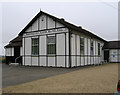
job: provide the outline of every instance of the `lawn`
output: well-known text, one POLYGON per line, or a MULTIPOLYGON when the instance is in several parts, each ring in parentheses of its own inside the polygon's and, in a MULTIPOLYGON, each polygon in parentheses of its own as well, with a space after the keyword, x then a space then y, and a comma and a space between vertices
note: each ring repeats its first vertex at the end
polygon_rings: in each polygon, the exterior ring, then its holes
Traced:
POLYGON ((116 90, 116 85, 118 77, 118 64, 114 63, 109 63, 111 64, 106 64, 99 66, 90 66, 90 67, 78 70, 69 73, 53 76, 54 77, 50 77, 43 79, 42 79, 35 81, 30 82, 18 85, 5 88, 3 88, 3 93, 114 93, 116 90))

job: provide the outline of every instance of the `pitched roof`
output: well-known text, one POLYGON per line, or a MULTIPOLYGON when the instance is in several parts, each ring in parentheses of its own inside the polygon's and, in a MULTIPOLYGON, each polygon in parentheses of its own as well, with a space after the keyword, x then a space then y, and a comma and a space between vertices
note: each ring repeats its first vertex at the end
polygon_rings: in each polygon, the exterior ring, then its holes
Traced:
POLYGON ((20 36, 23 35, 24 32, 34 23, 41 14, 44 14, 50 17, 54 20, 57 21, 62 24, 66 26, 67 28, 78 31, 82 33, 90 36, 96 38, 105 42, 107 41, 94 34, 84 29, 82 29, 82 28, 72 24, 68 22, 63 19, 60 19, 56 17, 42 11, 40 11, 27 25, 25 27, 19 34, 20 36))
POLYGON ((22 36, 17 36, 17 37, 10 41, 9 44, 6 45, 5 48, 17 46, 22 46, 22 36))
POLYGON ((106 43, 105 44, 103 47, 103 49, 120 49, 120 41, 110 41, 106 43))
POLYGON ((17 36, 17 37, 10 41, 10 42, 14 43, 12 42, 21 42, 22 40, 22 36, 17 36))
POLYGON ((18 46, 22 46, 22 40, 21 42, 11 43, 7 44, 5 47, 5 48, 18 46))

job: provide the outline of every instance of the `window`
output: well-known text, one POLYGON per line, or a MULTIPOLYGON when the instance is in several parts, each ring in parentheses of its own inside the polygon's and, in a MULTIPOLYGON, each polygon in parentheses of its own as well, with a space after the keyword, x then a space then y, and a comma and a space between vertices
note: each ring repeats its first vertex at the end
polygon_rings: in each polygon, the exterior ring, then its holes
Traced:
POLYGON ((80 54, 84 54, 84 38, 80 38, 80 54))
POLYGON ((39 45, 38 42, 39 39, 37 38, 32 38, 32 55, 38 55, 38 48, 39 50, 38 45, 39 45))
POLYGON ((91 50, 90 48, 91 52, 91 56, 92 55, 94 54, 93 47, 93 40, 91 40, 91 48, 90 46, 91 50))
POLYGON ((98 43, 98 55, 100 55, 100 43, 98 43))
POLYGON ((55 40, 56 42, 55 38, 56 40, 55 36, 48 36, 47 41, 48 41, 47 48, 47 53, 50 54, 56 54, 56 47, 55 40))

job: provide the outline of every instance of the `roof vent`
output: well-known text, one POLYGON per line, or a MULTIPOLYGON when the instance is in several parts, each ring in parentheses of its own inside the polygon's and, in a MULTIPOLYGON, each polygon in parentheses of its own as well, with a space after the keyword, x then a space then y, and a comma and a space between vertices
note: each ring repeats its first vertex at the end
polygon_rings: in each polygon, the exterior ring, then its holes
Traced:
POLYGON ((80 26, 78 26, 78 28, 83 28, 80 26))
POLYGON ((65 21, 64 18, 61 18, 62 21, 65 21))

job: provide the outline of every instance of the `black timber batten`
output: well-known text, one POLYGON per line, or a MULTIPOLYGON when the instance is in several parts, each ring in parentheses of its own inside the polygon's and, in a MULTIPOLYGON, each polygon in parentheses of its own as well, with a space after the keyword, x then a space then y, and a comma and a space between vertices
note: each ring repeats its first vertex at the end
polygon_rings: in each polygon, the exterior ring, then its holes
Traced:
POLYGON ((82 28, 77 26, 65 21, 64 19, 60 19, 56 17, 42 11, 41 11, 27 24, 26 27, 19 33, 19 37, 20 36, 24 35, 22 34, 25 33, 26 30, 37 20, 40 15, 44 14, 50 17, 55 21, 57 21, 62 24, 66 26, 68 28, 72 30, 78 31, 86 35, 96 38, 105 42, 107 42, 107 41, 92 33, 84 29, 82 29, 82 28))

